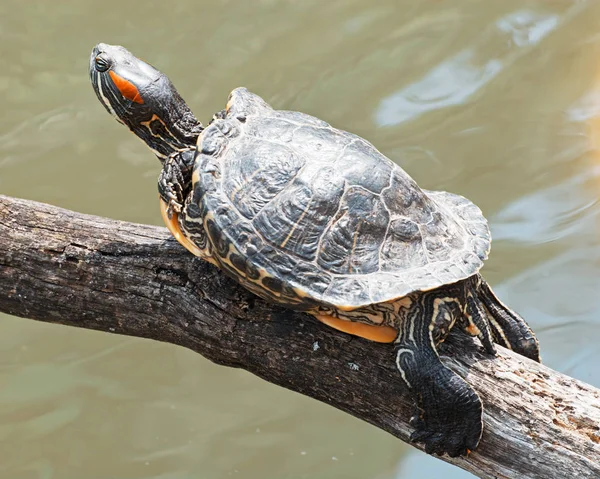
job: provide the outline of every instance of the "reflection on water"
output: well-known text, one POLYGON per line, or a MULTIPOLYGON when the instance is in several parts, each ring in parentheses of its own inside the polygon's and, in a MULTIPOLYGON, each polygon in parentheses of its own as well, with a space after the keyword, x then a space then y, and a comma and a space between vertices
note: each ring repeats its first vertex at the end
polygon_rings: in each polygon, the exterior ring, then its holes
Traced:
MULTIPOLYGON (((4 63, 0 75, 0 193, 40 200, 84 212, 139 222, 160 224, 156 198, 157 161, 140 142, 108 117, 91 90, 87 74, 88 50, 99 41, 122 44, 168 73, 192 108, 205 123, 224 104, 231 88, 246 85, 278 108, 303 110, 365 137, 410 172, 427 189, 445 189, 470 197, 489 217, 495 242, 484 272, 502 298, 522 313, 538 333, 545 363, 600 387, 598 336, 600 332, 600 201, 600 111, 598 77, 600 4, 591 1, 417 2, 306 1, 214 2, 103 2, 101 7, 83 2, 66 5, 6 0, 0 5, 0 49, 4 63)), ((303 478, 464 478, 472 476, 424 455, 376 429, 333 409, 266 383, 246 373, 212 365, 195 354, 173 346, 3 317, 0 326, 0 453, 0 478, 51 478, 112 477, 178 479, 193 477, 303 478)))
POLYGON ((442 61, 416 82, 381 100, 381 104, 376 113, 376 123, 382 126, 389 126, 408 121, 426 112, 437 111, 446 107, 465 104, 482 88, 499 74, 505 67, 509 66, 517 59, 530 50, 526 48, 536 44, 558 26, 558 15, 550 13, 539 13, 527 9, 509 13, 495 21, 491 26, 484 25, 484 32, 470 42, 469 46, 449 58, 442 61))
POLYGON ((563 239, 568 240, 579 233, 591 241, 596 240, 597 229, 593 228, 598 222, 598 208, 599 200, 593 189, 600 183, 600 165, 591 165, 589 169, 582 172, 571 178, 567 178, 562 182, 524 196, 509 204, 494 216, 494 237, 496 241, 505 239, 525 243, 537 244, 557 241, 563 239))

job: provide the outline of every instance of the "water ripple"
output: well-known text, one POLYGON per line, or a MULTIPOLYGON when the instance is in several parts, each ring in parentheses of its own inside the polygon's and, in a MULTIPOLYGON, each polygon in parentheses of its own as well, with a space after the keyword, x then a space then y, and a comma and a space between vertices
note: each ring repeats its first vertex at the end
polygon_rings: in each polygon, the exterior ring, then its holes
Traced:
POLYGON ((600 199, 596 196, 587 196, 585 186, 594 180, 600 179, 600 165, 590 167, 587 171, 567 179, 560 183, 519 198, 509 204, 491 219, 494 240, 507 240, 537 244, 545 243, 572 236, 581 231, 590 230, 589 223, 600 215, 600 199))
POLYGON ((559 16, 555 14, 546 14, 525 10, 510 13, 496 21, 494 28, 488 29, 478 39, 473 42, 474 46, 464 49, 434 67, 419 80, 382 99, 375 113, 375 122, 380 126, 392 126, 415 118, 427 112, 465 103, 502 71, 506 65, 512 63, 528 51, 530 47, 536 45, 559 25, 559 16), (492 50, 498 50, 496 57, 486 57, 486 52, 492 50), (510 48, 511 43, 515 48, 510 48))

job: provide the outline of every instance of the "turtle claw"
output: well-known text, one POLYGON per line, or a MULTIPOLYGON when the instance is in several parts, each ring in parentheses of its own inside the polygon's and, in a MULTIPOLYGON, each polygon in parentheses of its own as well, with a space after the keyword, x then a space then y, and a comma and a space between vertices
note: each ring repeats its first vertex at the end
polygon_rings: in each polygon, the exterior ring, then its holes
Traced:
POLYGON ((416 397, 417 401, 415 414, 411 417, 409 424, 415 429, 410 436, 410 441, 414 443, 422 443, 426 453, 440 455, 447 454, 451 457, 465 455, 476 448, 480 440, 483 428, 482 417, 482 404, 476 393, 461 378, 440 365, 432 389, 428 388, 416 397))
POLYGON ((191 183, 185 179, 189 174, 190 167, 189 163, 191 158, 193 158, 193 153, 189 149, 170 156, 165 162, 159 177, 158 185, 159 195, 167 205, 166 214, 170 220, 174 214, 180 214, 191 183))
POLYGON ((410 439, 411 442, 424 444, 426 453, 440 455, 447 454, 451 457, 457 457, 461 455, 465 455, 476 448, 479 442, 482 431, 482 423, 479 421, 461 421, 457 420, 445 422, 445 425, 428 423, 426 419, 415 416, 411 419, 410 424, 417 429, 411 434, 410 439))
POLYGON ((168 210, 167 210, 170 216, 174 213, 179 214, 181 211, 182 207, 181 203, 178 202, 176 197, 174 197, 170 196, 170 200, 168 204, 168 210))
MULTIPOLYGON (((424 422, 421 416, 419 415, 415 415, 410 418, 409 423, 411 426, 418 430, 424 428, 424 422)), ((413 435, 417 433, 418 432, 414 430, 413 435)), ((411 435, 411 439, 412 441, 412 437, 411 435)))
MULTIPOLYGON (((453 451, 448 449, 445 445, 445 438, 444 434, 440 433, 428 433, 427 437, 423 441, 425 445, 425 450, 427 454, 436 454, 441 455, 446 451, 452 457, 456 457, 452 455, 453 451)), ((455 455, 461 455, 460 454, 455 455)))

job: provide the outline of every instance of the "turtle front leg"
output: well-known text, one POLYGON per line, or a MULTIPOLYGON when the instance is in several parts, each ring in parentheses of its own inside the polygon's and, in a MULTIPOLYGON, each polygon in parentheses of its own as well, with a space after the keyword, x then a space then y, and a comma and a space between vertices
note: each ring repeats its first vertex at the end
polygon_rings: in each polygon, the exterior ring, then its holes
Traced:
POLYGON ((491 325, 492 333, 496 342, 518 353, 535 361, 540 362, 540 354, 538 342, 533 332, 524 319, 501 302, 493 292, 485 280, 481 279, 479 287, 476 294, 490 314, 489 323, 491 325))
POLYGON ((396 364, 404 381, 410 390, 416 402, 417 414, 411 419, 411 423, 416 429, 411 436, 412 441, 425 443, 425 452, 441 455, 445 453, 452 457, 467 453, 477 447, 482 433, 482 404, 476 392, 459 376, 443 365, 437 353, 435 345, 436 334, 440 329, 440 325, 452 325, 463 312, 456 298, 444 297, 433 292, 422 294, 418 301, 399 322, 399 335, 396 341, 397 351, 396 364))
POLYGON ((191 171, 195 154, 195 150, 191 149, 179 151, 169 156, 165 161, 159 177, 158 185, 158 189, 160 197, 166 204, 166 212, 170 220, 174 213, 180 213, 186 197, 190 190, 192 182, 191 177, 191 171))
POLYGON ((165 162, 159 177, 158 187, 160 199, 160 211, 166 226, 177 241, 191 253, 213 264, 218 265, 212 254, 201 220, 201 215, 197 205, 193 205, 191 193, 192 185, 192 167, 195 155, 195 149, 190 149, 177 152, 171 155, 165 162), (187 226, 182 230, 182 224, 187 226))

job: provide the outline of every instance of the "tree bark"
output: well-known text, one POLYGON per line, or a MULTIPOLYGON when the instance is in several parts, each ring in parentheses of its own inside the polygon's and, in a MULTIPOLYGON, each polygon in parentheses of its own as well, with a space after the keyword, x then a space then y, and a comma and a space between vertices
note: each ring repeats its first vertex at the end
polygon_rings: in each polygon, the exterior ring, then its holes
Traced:
MULTIPOLYGON (((0 196, 0 311, 22 317, 162 341, 188 347, 216 363, 247 370, 268 381, 329 404, 407 441, 412 428, 407 423, 414 409, 395 367, 391 345, 374 343, 328 329, 309 316, 272 306, 249 293, 214 267, 186 252, 164 228, 123 222, 78 213, 35 202, 0 196)), ((456 334, 444 345, 442 360, 474 387, 484 401, 484 433, 478 450, 463 458, 441 458, 483 478, 600 478, 600 391, 500 347, 496 358, 485 355, 474 341, 456 334)))

